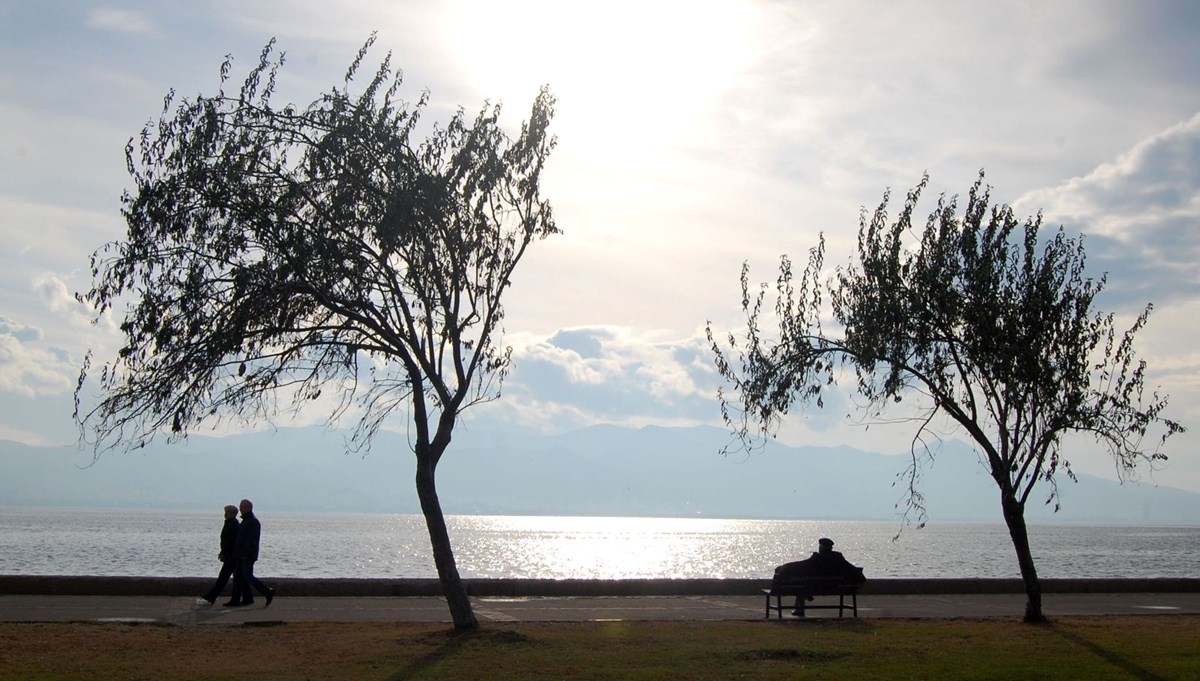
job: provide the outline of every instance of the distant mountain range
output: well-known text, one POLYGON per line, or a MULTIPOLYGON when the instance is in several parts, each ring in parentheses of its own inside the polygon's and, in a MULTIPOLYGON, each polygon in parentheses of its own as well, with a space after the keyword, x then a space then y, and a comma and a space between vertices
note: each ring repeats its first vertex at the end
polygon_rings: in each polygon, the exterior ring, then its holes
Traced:
MULTIPOLYGON (((460 428, 439 469, 438 491, 447 514, 576 515, 873 520, 897 520, 905 484, 897 478, 909 462, 909 457, 866 452, 846 447, 791 447, 773 442, 752 455, 722 456, 717 450, 730 439, 726 431, 709 427, 684 428, 599 426, 547 437, 518 429, 460 428)), ((249 496, 264 511, 418 513, 413 477, 413 458, 403 435, 382 432, 368 455, 346 453, 342 435, 319 428, 286 428, 273 431, 218 438, 194 436, 182 445, 157 444, 132 452, 109 451, 93 463, 91 452, 61 447, 35 447, 0 440, 0 506, 43 506, 148 509, 213 509, 249 496)), ((1060 480, 1061 513, 1042 505, 1049 488, 1039 490, 1028 514, 1031 522, 1114 524, 1195 524, 1200 521, 1200 494, 1146 483, 1125 485, 1082 474, 1078 483, 1060 480)), ((947 442, 925 468, 920 484, 932 522, 1001 522, 997 491, 973 452, 963 443, 947 442)))

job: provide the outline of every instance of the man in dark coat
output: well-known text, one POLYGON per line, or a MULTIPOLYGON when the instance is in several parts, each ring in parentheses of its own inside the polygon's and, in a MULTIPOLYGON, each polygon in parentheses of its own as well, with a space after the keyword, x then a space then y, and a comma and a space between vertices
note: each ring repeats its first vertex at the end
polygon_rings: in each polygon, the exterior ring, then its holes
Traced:
POLYGON ((858 581, 861 577, 861 569, 850 563, 841 552, 833 551, 834 540, 827 538, 821 538, 818 543, 819 547, 817 552, 813 552, 808 559, 787 563, 776 568, 775 573, 782 578, 798 578, 803 576, 822 577, 848 577, 858 581))
POLYGON ((254 603, 254 590, 265 596, 266 607, 272 603, 274 592, 254 576, 254 564, 258 559, 261 530, 261 524, 253 513, 253 504, 249 499, 242 499, 239 505, 242 519, 237 535, 234 548, 237 559, 234 583, 234 591, 232 599, 223 605, 230 607, 238 607, 254 603))
MULTIPOLYGON (((811 554, 810 558, 781 565, 775 569, 775 580, 786 579, 798 579, 804 577, 829 577, 842 578, 858 585, 865 583, 862 569, 849 562, 841 552, 833 551, 834 541, 826 537, 818 540, 818 551, 811 554)), ((813 599, 813 595, 798 595, 792 614, 804 617, 804 601, 813 599)))
POLYGON ((857 568, 844 558, 841 552, 833 551, 834 541, 829 538, 820 538, 818 544, 818 551, 813 553, 810 558, 815 569, 824 574, 841 576, 846 575, 851 575, 857 568))
POLYGON ((236 561, 235 544, 239 526, 237 518, 239 508, 228 504, 224 509, 225 520, 220 535, 220 548, 218 557, 222 564, 218 577, 210 590, 200 597, 212 605, 221 593, 236 569, 236 561))

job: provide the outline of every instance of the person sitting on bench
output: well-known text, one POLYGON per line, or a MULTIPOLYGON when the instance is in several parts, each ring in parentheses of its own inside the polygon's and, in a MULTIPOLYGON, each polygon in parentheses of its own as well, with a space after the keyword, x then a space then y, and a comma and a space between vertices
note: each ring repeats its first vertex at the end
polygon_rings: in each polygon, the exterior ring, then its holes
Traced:
POLYGON ((841 552, 833 551, 834 541, 826 536, 818 540, 818 551, 813 553, 809 559, 818 571, 834 575, 841 575, 849 573, 856 568, 844 556, 841 552))
MULTIPOLYGON (((785 564, 775 569, 775 581, 799 579, 803 577, 823 577, 844 578, 859 585, 863 582, 862 569, 855 566, 846 559, 842 553, 833 550, 834 541, 826 536, 818 540, 818 551, 812 553, 810 558, 785 564)), ((804 616, 804 600, 813 600, 813 595, 802 596, 798 595, 793 615, 804 616)))

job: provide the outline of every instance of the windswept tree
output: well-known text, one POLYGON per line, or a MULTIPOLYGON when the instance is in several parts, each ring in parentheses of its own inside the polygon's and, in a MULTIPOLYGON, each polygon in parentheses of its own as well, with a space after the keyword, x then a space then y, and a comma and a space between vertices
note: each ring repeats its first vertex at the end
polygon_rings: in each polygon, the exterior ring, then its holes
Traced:
POLYGON ((284 61, 269 42, 237 92, 225 92, 231 61, 223 62, 218 94, 180 100, 168 94, 158 124, 150 123, 125 151, 134 187, 122 196, 127 235, 92 255, 93 288, 77 296, 101 314, 121 309, 123 344, 114 358, 95 370, 90 353, 80 374, 75 415, 83 439, 99 453, 114 446, 139 447, 158 436, 177 441, 202 424, 227 419, 253 424, 324 398, 331 422, 350 417, 356 425, 349 445, 365 446, 396 411, 406 415, 416 466, 416 488, 431 540, 434 561, 456 628, 475 628, 477 621, 458 571, 435 485, 435 473, 462 410, 497 396, 510 362, 510 349, 497 344, 503 318, 502 300, 515 268, 534 241, 557 232, 550 205, 538 192, 543 168, 556 140, 547 133, 555 101, 543 88, 515 140, 499 125, 500 108, 485 104, 472 121, 461 109, 445 123, 427 126, 423 140, 416 137, 427 93, 411 104, 398 99, 401 75, 390 67, 390 54, 353 94, 372 36, 349 67, 344 82, 303 108, 273 103, 277 73, 284 61))
POLYGON ((911 220, 928 177, 910 192, 896 219, 888 224, 888 193, 873 214, 862 211, 855 258, 822 283, 824 240, 819 241, 799 278, 785 255, 775 284, 753 287, 744 265, 741 282, 747 325, 744 335, 717 340, 710 322, 707 330, 719 371, 731 388, 720 395, 724 418, 745 446, 773 434, 790 409, 822 404, 822 395, 842 376, 856 376, 856 387, 872 419, 904 399, 918 396, 911 465, 906 472, 909 513, 925 514, 917 484, 923 447, 938 435, 930 428, 936 417, 947 417, 971 439, 998 490, 1001 509, 1014 547, 1027 596, 1025 621, 1043 621, 1041 589, 1030 547, 1024 512, 1031 498, 1057 504, 1057 476, 1074 477, 1062 443, 1072 431, 1094 436, 1125 474, 1165 458, 1161 443, 1184 428, 1160 415, 1168 400, 1156 392, 1143 398, 1146 365, 1134 355, 1133 338, 1148 320, 1149 304, 1124 333, 1118 333, 1114 316, 1093 310, 1106 278, 1087 278, 1082 239, 1041 231, 1041 215, 1020 223, 1008 205, 993 205, 981 172, 960 215, 956 198, 940 197, 922 231, 911 220), (831 312, 837 328, 826 331, 821 318, 831 312), (1143 442, 1152 429, 1163 433, 1147 447, 1143 442), (1044 483, 1043 496, 1033 497, 1037 484, 1044 483))

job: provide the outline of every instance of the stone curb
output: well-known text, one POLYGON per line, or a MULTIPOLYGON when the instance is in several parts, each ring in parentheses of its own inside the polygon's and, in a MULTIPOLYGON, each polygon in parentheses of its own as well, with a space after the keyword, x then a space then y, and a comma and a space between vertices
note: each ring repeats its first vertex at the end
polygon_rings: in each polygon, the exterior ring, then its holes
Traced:
MULTIPOLYGON (((544 597, 757 595, 770 584, 770 579, 676 579, 572 580, 506 579, 464 579, 469 594, 476 597, 544 597)), ((212 585, 212 578, 190 577, 126 577, 0 575, 0 595, 196 596, 212 585)), ((267 574, 263 579, 282 595, 298 597, 393 597, 440 596, 442 592, 437 579, 272 578, 267 574)), ((1024 587, 1020 579, 892 579, 868 579, 860 593, 867 595, 944 594, 989 594, 1024 593, 1024 587)), ((1177 593, 1200 592, 1200 578, 1159 578, 1131 579, 1041 579, 1043 593, 1177 593)))

